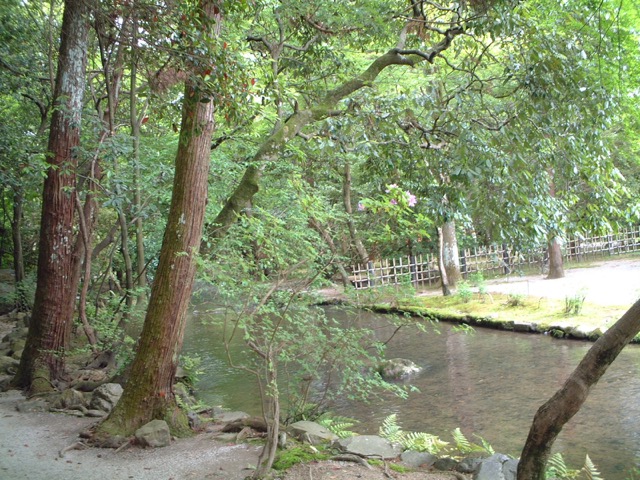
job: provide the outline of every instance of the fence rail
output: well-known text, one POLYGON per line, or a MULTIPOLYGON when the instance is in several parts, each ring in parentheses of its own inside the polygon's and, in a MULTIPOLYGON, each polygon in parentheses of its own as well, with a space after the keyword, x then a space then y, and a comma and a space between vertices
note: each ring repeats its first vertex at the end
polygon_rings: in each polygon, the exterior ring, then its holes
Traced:
MULTIPOLYGON (((417 287, 431 286, 440 282, 437 255, 427 254, 369 262, 365 265, 359 264, 352 267, 351 282, 356 289, 360 289, 403 284, 411 284, 417 287)), ((460 264, 462 275, 478 272, 507 275, 522 268, 539 268, 542 273, 548 262, 546 249, 541 248, 525 252, 521 252, 507 245, 491 245, 489 246, 479 246, 463 250, 460 256, 460 264)), ((601 236, 579 237, 570 237, 563 246, 563 261, 567 263, 583 261, 594 258, 636 252, 640 251, 640 225, 619 232, 601 236)))

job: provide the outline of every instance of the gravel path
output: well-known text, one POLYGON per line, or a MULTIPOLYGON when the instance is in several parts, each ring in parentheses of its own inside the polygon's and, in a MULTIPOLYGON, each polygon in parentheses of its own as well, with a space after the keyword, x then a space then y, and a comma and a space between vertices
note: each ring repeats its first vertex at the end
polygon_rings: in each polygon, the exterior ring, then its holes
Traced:
POLYGON ((562 299, 582 291, 586 294, 586 301, 595 304, 617 306, 630 306, 640 298, 640 258, 593 263, 588 267, 575 267, 567 269, 565 278, 549 280, 540 275, 521 277, 516 276, 491 280, 487 286, 490 292, 522 294, 535 297, 556 298, 562 299))
POLYGON ((243 445, 226 445, 215 440, 209 434, 202 434, 191 438, 174 441, 171 446, 157 449, 146 449, 132 448, 117 453, 113 450, 99 449, 69 450, 61 457, 58 453, 78 440, 78 434, 89 426, 96 419, 78 418, 62 414, 44 413, 21 413, 15 410, 15 404, 25 399, 18 391, 0 392, 0 480, 77 480, 98 479, 121 480, 153 480, 210 479, 241 480, 252 472, 246 468, 255 466, 259 452, 258 447, 243 445))

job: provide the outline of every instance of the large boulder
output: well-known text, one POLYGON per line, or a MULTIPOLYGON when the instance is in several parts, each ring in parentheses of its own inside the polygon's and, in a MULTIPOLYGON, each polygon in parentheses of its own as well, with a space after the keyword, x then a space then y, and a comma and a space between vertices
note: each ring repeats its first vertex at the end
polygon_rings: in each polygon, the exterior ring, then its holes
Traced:
POLYGON ((326 428, 315 422, 307 421, 299 421, 289 425, 289 431, 291 435, 301 441, 316 445, 326 442, 331 442, 339 439, 337 436, 326 428))
POLYGON ((154 448, 167 446, 170 444, 171 440, 170 430, 168 424, 163 420, 153 420, 140 428, 135 433, 135 437, 138 443, 139 444, 144 447, 152 447, 154 448))
POLYGON ((410 360, 401 358, 386 359, 380 364, 378 370, 383 379, 388 380, 400 380, 405 379, 420 372, 423 369, 410 360))
POLYGON ((358 435, 339 440, 335 443, 342 451, 365 457, 388 459, 392 459, 398 457, 402 452, 401 447, 393 444, 381 437, 374 435, 358 435))
POLYGON ((474 480, 516 480, 517 465, 518 461, 506 455, 497 453, 490 457, 483 459, 476 470, 474 480))
POLYGON ((82 410, 86 408, 87 404, 86 400, 82 392, 74 389, 67 389, 62 392, 56 400, 52 402, 52 408, 57 409, 67 410, 72 409, 82 410))
POLYGON ((411 468, 430 467, 436 462, 437 458, 435 455, 425 452, 421 452, 413 451, 409 450, 402 453, 401 458, 402 463, 406 465, 411 468))
POLYGON ((121 397, 123 390, 122 385, 115 383, 108 383, 99 386, 94 390, 90 405, 90 409, 99 410, 106 412, 110 412, 121 397))

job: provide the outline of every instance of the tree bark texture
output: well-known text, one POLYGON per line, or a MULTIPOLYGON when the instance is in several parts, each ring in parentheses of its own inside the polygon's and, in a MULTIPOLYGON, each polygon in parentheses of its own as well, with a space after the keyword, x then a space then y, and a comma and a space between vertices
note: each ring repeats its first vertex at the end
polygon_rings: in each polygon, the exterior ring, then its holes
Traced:
POLYGON ((28 307, 24 283, 25 277, 22 236, 22 223, 24 199, 21 188, 17 187, 14 191, 13 200, 13 216, 11 222, 13 250, 14 281, 16 297, 15 306, 18 311, 27 311, 28 307))
POLYGON ((460 270, 459 253, 457 241, 455 222, 452 220, 447 220, 442 227, 442 255, 444 267, 446 271, 449 287, 454 287, 461 280, 462 276, 460 270))
POLYGON ((79 145, 81 116, 85 85, 86 58, 88 29, 88 3, 84 0, 66 0, 64 12, 54 97, 56 107, 52 115, 47 160, 50 166, 44 184, 38 259, 36 297, 26 345, 14 383, 19 387, 28 388, 33 393, 51 388, 51 382, 62 378, 65 368, 65 356, 70 340, 75 292, 71 287, 73 274, 74 214, 77 158, 75 149, 79 145))
POLYGON ((563 264, 561 245, 561 239, 557 236, 555 236, 549 240, 548 246, 549 268, 548 279, 555 279, 562 278, 565 276, 563 264))
POLYGON ((191 295, 196 266, 195 262, 201 239, 207 195, 211 137, 213 129, 213 102, 202 103, 203 94, 189 81, 185 87, 180 138, 177 154, 171 206, 161 249, 159 263, 139 344, 122 397, 108 418, 98 429, 95 440, 99 443, 102 435, 130 435, 140 426, 153 419, 165 419, 175 434, 187 427, 186 419, 177 406, 172 388, 179 355, 182 345, 187 309, 191 295))
POLYGON ((444 252, 444 234, 443 230, 440 226, 437 230, 438 234, 439 248, 438 264, 441 278, 441 284, 443 296, 447 296, 451 295, 451 291, 449 285, 448 275, 445 267, 444 252))
POLYGON ((563 385, 536 413, 518 465, 517 480, 545 480, 545 469, 552 445, 565 424, 577 413, 587 398, 590 390, 599 380, 624 347, 640 332, 640 301, 638 301, 610 328, 593 345, 582 360, 563 385))

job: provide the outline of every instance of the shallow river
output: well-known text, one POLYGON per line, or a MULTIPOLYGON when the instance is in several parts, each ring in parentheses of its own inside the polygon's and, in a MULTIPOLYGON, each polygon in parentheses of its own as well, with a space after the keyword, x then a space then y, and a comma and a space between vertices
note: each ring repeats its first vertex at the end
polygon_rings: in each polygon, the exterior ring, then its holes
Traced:
MULTIPOLYGON (((430 432, 450 441, 450 432, 458 426, 472 439, 474 433, 483 437, 498 451, 518 456, 523 445, 535 411, 557 390, 592 344, 583 342, 559 340, 541 335, 519 334, 477 328, 474 334, 457 333, 447 324, 438 324, 436 333, 431 327, 425 332, 407 328, 400 331, 388 346, 387 356, 408 358, 423 367, 423 371, 410 382, 420 390, 405 400, 389 395, 368 404, 343 401, 334 406, 336 413, 361 421, 354 429, 360 433, 376 433, 383 419, 395 412, 404 430, 430 432)), ((625 480, 627 469, 640 464, 640 351, 638 346, 629 346, 621 354, 591 393, 583 408, 565 427, 555 444, 554 451, 560 451, 572 467, 581 467, 587 452, 606 480, 625 480)), ((194 315, 189 321, 185 341, 185 353, 200 355, 205 373, 198 386, 199 396, 207 403, 258 414, 260 410, 255 382, 248 374, 228 368, 220 341, 219 327, 203 324, 204 316, 194 315)), ((360 321, 380 326, 389 323, 385 315, 362 315, 360 321)), ((391 326, 378 330, 381 340, 393 330, 391 326)), ((338 310, 329 310, 333 317, 345 315, 338 310)))

